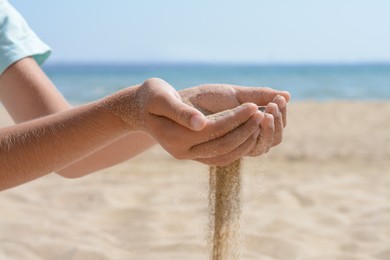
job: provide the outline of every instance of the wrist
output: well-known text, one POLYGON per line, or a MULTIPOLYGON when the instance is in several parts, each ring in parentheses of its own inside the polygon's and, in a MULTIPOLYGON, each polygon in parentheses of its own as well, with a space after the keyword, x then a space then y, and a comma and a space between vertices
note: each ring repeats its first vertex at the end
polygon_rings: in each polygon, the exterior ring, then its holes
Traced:
POLYGON ((111 95, 106 97, 99 101, 99 106, 110 113, 113 121, 120 122, 123 129, 129 131, 137 131, 142 129, 141 112, 141 102, 138 96, 139 89, 139 85, 136 86, 128 87, 111 95))

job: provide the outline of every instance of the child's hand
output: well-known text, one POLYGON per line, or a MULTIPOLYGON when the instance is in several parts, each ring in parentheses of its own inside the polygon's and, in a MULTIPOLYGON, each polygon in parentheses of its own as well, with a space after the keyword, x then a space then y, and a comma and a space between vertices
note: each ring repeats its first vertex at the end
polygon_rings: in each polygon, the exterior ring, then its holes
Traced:
MULTIPOLYGON (((231 109, 247 102, 251 102, 261 106, 267 106, 264 119, 260 122, 260 132, 255 146, 245 155, 252 156, 256 156, 265 153, 273 146, 279 144, 282 140, 283 129, 286 124, 286 104, 290 98, 289 93, 284 91, 277 91, 269 88, 247 87, 238 86, 223 84, 207 84, 183 90, 179 92, 182 97, 183 101, 197 108, 206 114, 213 114, 224 110, 231 109)), ((210 164, 215 163, 210 159, 201 159, 202 162, 210 164)))
POLYGON ((107 98, 103 103, 107 108, 122 119, 128 129, 136 131, 144 131, 150 134, 166 150, 176 158, 181 159, 194 159, 215 164, 223 164, 228 163, 246 154, 253 149, 259 134, 258 126, 263 118, 263 114, 257 111, 257 106, 251 102, 237 106, 229 113, 214 120, 209 120, 198 110, 182 102, 179 94, 165 81, 158 79, 149 79, 139 86, 122 90, 107 98))
MULTIPOLYGON (((261 128, 264 127, 264 131, 261 132, 257 141, 257 145, 247 156, 257 156, 262 154, 268 152, 270 148, 279 144, 282 142, 283 134, 283 130, 287 123, 287 113, 286 104, 287 102, 285 97, 281 95, 276 95, 267 105, 265 111, 265 117, 267 122, 262 122, 261 128), (268 128, 266 127, 268 123, 268 128)), ((288 100, 290 96, 286 96, 288 100)))

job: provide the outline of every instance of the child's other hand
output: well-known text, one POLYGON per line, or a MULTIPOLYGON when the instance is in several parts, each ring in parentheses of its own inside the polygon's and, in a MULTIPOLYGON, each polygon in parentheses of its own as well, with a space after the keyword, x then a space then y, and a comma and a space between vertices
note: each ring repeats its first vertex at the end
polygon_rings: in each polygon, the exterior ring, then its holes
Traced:
MULTIPOLYGON (((286 104, 290 98, 290 94, 285 91, 279 91, 268 88, 251 87, 247 87, 224 84, 207 84, 183 90, 179 92, 185 102, 197 108, 206 114, 211 114, 236 107, 244 103, 249 102, 254 103, 260 106, 267 106, 264 118, 259 125, 260 131, 256 143, 253 148, 244 155, 257 156, 267 152, 272 147, 278 144, 282 141, 283 129, 286 125, 287 121, 287 111, 286 104)), ((206 163, 213 163, 209 160, 201 160, 206 163)))

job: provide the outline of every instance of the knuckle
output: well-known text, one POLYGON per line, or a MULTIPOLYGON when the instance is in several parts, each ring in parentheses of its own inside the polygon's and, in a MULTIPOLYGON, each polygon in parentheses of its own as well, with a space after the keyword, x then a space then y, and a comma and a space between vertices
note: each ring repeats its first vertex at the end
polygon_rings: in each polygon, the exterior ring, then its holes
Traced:
POLYGON ((159 78, 155 77, 151 77, 153 78, 149 78, 145 80, 143 84, 146 86, 152 87, 150 86, 156 86, 156 84, 160 84, 163 80, 159 78))

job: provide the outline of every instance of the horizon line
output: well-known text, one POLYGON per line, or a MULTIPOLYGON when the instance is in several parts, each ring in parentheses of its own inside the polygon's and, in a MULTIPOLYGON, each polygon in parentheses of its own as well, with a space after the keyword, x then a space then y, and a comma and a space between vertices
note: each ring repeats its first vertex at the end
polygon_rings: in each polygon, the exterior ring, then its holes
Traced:
POLYGON ((42 65, 43 67, 48 66, 171 66, 178 65, 205 66, 205 65, 212 66, 279 66, 359 66, 363 65, 370 66, 390 66, 390 61, 312 61, 290 62, 235 62, 191 61, 91 61, 64 61, 58 60, 56 61, 47 61, 42 65))

